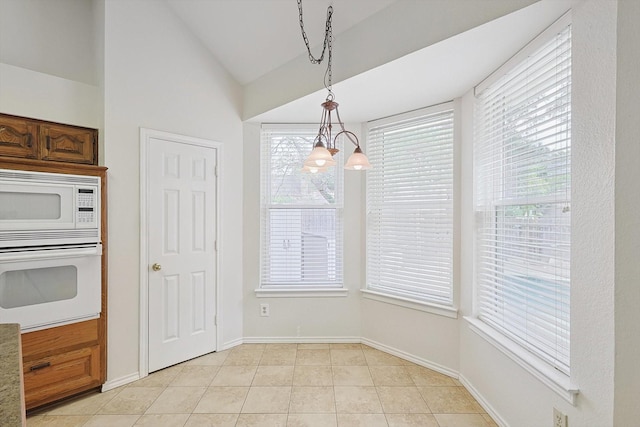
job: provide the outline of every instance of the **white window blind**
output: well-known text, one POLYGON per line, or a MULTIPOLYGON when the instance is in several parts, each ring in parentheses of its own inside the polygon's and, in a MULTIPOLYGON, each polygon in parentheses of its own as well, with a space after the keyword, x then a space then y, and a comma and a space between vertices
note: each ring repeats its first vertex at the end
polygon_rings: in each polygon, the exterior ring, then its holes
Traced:
POLYGON ((552 33, 546 42, 508 72, 477 95, 476 114, 476 134, 474 150, 475 166, 477 237, 477 307, 479 319, 565 374, 569 375, 570 312, 570 238, 571 216, 570 212, 571 86, 571 47, 570 26, 552 33))
MULTIPOLYGON (((261 288, 293 288, 342 287, 343 237, 342 212, 343 174, 341 167, 330 167, 328 172, 312 174, 302 172, 303 163, 313 147, 313 141, 318 128, 286 128, 275 126, 262 128, 261 187, 261 288)), ((340 152, 336 159, 340 165, 341 157, 340 152)))
POLYGON ((445 108, 369 123, 367 151, 373 169, 367 173, 367 289, 389 295, 448 306, 452 306, 453 228, 453 110, 449 107, 445 108))

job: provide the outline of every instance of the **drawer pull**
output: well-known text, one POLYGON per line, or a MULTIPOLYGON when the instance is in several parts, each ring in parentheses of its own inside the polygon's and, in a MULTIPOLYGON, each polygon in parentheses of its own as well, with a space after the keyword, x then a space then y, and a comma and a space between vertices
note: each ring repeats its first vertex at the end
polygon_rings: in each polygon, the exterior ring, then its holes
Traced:
POLYGON ((42 369, 50 366, 52 364, 49 362, 44 362, 30 367, 30 371, 34 371, 42 369))
POLYGON ((50 150, 50 136, 46 136, 46 149, 49 150, 50 150))
POLYGON ((26 143, 28 148, 31 148, 32 146, 32 138, 31 134, 27 134, 26 137, 26 143))

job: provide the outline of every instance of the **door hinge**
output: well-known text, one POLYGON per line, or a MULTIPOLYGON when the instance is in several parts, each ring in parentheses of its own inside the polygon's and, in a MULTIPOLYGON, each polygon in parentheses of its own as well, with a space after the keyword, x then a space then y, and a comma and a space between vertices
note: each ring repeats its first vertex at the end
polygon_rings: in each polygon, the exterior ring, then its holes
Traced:
POLYGON ((217 240, 214 240, 214 250, 217 252, 218 251, 218 247, 217 240))
POLYGON ((217 315, 214 315, 214 326, 217 326, 217 315))
POLYGON ((218 175, 218 168, 217 164, 214 168, 214 175, 217 179, 218 175))

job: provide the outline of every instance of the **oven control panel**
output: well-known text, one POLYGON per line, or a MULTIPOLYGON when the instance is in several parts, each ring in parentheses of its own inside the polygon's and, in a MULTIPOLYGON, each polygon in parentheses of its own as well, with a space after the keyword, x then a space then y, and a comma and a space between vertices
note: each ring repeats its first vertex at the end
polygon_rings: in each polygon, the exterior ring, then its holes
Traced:
POLYGON ((88 228, 97 226, 98 216, 98 203, 97 199, 98 195, 97 187, 76 187, 76 226, 82 228, 86 227, 88 228))

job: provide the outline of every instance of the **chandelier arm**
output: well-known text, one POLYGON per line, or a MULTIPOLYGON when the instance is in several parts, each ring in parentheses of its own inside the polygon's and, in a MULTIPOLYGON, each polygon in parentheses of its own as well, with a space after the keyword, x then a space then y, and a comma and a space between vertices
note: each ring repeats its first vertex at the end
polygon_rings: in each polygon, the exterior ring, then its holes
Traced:
POLYGON ((323 108, 318 133, 316 139, 325 145, 323 141, 323 138, 326 142, 326 147, 330 149, 330 142, 331 142, 328 138, 326 127, 327 119, 327 110, 323 108))
POLYGON ((357 147, 359 147, 359 143, 358 139, 353 132, 347 131, 344 126, 344 124, 339 114, 339 110, 340 109, 336 108, 336 116, 338 120, 338 122, 342 130, 342 131, 337 134, 336 135, 336 139, 339 134, 344 133, 351 142, 357 147), (354 141, 350 135, 352 135, 355 140, 356 141, 354 141))
POLYGON ((338 136, 344 133, 348 140, 352 143, 357 147, 359 147, 359 142, 357 137, 354 133, 343 128, 343 130, 337 133, 334 139, 335 140, 337 140, 338 136))

